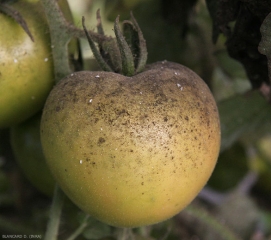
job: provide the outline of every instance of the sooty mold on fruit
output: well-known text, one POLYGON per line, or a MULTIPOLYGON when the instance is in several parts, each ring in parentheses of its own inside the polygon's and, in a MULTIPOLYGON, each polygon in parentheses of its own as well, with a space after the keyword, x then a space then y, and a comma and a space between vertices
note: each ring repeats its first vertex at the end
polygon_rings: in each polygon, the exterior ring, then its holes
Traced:
POLYGON ((186 188, 191 190, 187 196, 191 199, 202 187, 202 182, 206 182, 212 171, 219 151, 220 137, 220 127, 216 105, 206 84, 192 72, 181 65, 165 62, 151 65, 143 72, 131 77, 126 77, 119 74, 106 72, 79 72, 60 81, 52 91, 44 109, 42 124, 43 137, 49 140, 45 143, 53 150, 48 153, 49 164, 54 170, 56 176, 65 169, 71 169, 66 165, 72 165, 74 171, 69 171, 69 178, 83 186, 84 192, 89 194, 87 199, 77 188, 69 185, 63 176, 59 177, 60 184, 75 202, 80 194, 80 207, 85 210, 90 200, 95 206, 106 199, 102 197, 106 193, 106 198, 112 198, 109 204, 138 201, 138 211, 144 206, 145 211, 159 202, 166 208, 172 209, 167 202, 174 202, 173 208, 179 208, 185 204, 173 198, 181 199, 186 188), (56 166, 55 156, 67 159, 56 166), (104 192, 99 191, 94 183, 98 183, 103 186, 104 192), (76 152, 76 158, 69 157, 76 152), (84 160, 81 165, 78 159, 84 160), (85 179, 89 179, 88 183, 84 183, 85 179), (75 192, 73 195, 70 189, 75 192))

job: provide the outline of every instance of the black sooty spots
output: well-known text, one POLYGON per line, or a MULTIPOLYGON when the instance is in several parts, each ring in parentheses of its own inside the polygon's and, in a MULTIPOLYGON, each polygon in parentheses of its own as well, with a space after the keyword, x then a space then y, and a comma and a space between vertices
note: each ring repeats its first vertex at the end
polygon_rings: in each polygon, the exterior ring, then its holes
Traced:
POLYGON ((101 136, 98 140, 98 145, 100 145, 104 143, 105 142, 107 141, 103 138, 101 136))

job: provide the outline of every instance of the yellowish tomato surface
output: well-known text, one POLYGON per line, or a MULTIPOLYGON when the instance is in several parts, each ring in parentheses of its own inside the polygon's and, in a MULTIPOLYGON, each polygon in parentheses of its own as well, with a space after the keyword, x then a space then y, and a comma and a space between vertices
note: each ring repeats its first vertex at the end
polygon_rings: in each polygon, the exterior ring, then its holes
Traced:
POLYGON ((220 126, 218 113, 215 101, 206 84, 192 71, 181 65, 168 62, 161 62, 150 66, 144 71, 132 77, 126 77, 119 74, 106 72, 77 72, 60 81, 52 91, 47 99, 43 113, 41 124, 41 138, 43 150, 48 164, 57 182, 70 199, 83 210, 92 216, 110 225, 121 227, 134 227, 152 224, 168 219, 178 213, 192 201, 208 180, 216 164, 220 146, 220 126))
MULTIPOLYGON (((52 55, 52 49, 48 25, 42 9, 41 2, 37 0, 26 0, 22 1, 17 1, 11 4, 11 7, 18 11, 22 16, 27 24, 30 31, 34 38, 34 43, 19 24, 15 20, 0 12, 0 102, 0 128, 8 127, 20 123, 38 112, 42 107, 54 83, 54 75, 52 55)), ((62 0, 58 2, 68 20, 72 20, 68 4, 66 0, 62 0)))

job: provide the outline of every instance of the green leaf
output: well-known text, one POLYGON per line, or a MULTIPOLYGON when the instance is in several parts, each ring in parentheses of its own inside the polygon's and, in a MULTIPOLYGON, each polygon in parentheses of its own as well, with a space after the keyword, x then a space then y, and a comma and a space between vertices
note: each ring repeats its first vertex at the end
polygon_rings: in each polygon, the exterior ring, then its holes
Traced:
POLYGON ((270 104, 266 101, 258 91, 252 91, 254 92, 247 93, 243 95, 237 95, 230 98, 222 101, 218 103, 218 107, 220 115, 222 137, 221 152, 229 147, 238 139, 244 134, 250 132, 253 134, 257 133, 259 127, 267 123, 270 123, 271 117, 271 108, 270 104))
POLYGON ((271 26, 271 13, 267 15, 267 16, 263 22, 260 29, 262 37, 261 41, 259 45, 259 51, 263 54, 267 56, 267 58, 271 58, 271 34, 270 30, 271 26))
POLYGON ((239 182, 244 178, 248 171, 247 156, 246 148, 239 142, 236 142, 231 148, 227 149, 220 154, 216 165, 215 170, 212 174, 208 182, 208 186, 217 191, 225 192, 236 187, 239 182))
POLYGON ((270 30, 271 26, 271 13, 269 13, 263 22, 261 26, 260 30, 262 37, 261 41, 258 48, 259 52, 267 57, 268 61, 268 65, 269 81, 271 81, 271 34, 270 30))

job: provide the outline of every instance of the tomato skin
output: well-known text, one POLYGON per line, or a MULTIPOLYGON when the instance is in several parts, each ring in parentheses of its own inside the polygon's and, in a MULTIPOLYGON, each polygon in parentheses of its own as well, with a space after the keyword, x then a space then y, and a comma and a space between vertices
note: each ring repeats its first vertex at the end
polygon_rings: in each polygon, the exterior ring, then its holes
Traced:
POLYGON ((45 17, 41 10, 41 4, 38 2, 24 1, 19 1, 11 5, 18 10, 25 19, 34 38, 35 42, 32 42, 30 38, 24 31, 21 26, 12 19, 3 14, 0 14, 0 76, 0 128, 4 128, 18 123, 28 118, 40 110, 46 98, 54 83, 54 75, 49 32, 45 17))
POLYGON ((41 127, 41 141, 46 160, 57 182, 70 199, 83 210, 92 216, 110 225, 121 227, 134 227, 153 224, 168 219, 176 214, 189 204, 206 183, 214 169, 219 151, 220 143, 220 127, 218 113, 215 102, 206 84, 192 71, 178 64, 163 62, 151 66, 145 71, 130 78, 119 74, 104 72, 77 72, 60 81, 52 91, 47 99, 42 116, 41 127))
POLYGON ((34 187, 44 194, 50 197, 52 196, 54 191, 55 181, 46 163, 42 150, 40 139, 40 122, 41 114, 36 114, 35 116, 20 124, 15 126, 10 129, 10 138, 11 144, 15 159, 18 164, 24 175, 34 187))
MULTIPOLYGON (((0 128, 6 128, 17 124, 31 117, 41 109, 48 95, 54 84, 54 74, 52 54, 52 49, 47 21, 40 1, 36 0, 26 0, 13 3, 10 5, 21 14, 26 22, 30 31, 34 38, 34 43, 17 22, 0 12, 0 100, 0 128)), ((72 17, 66 0, 60 0, 59 3, 67 19, 72 22, 72 17)))

